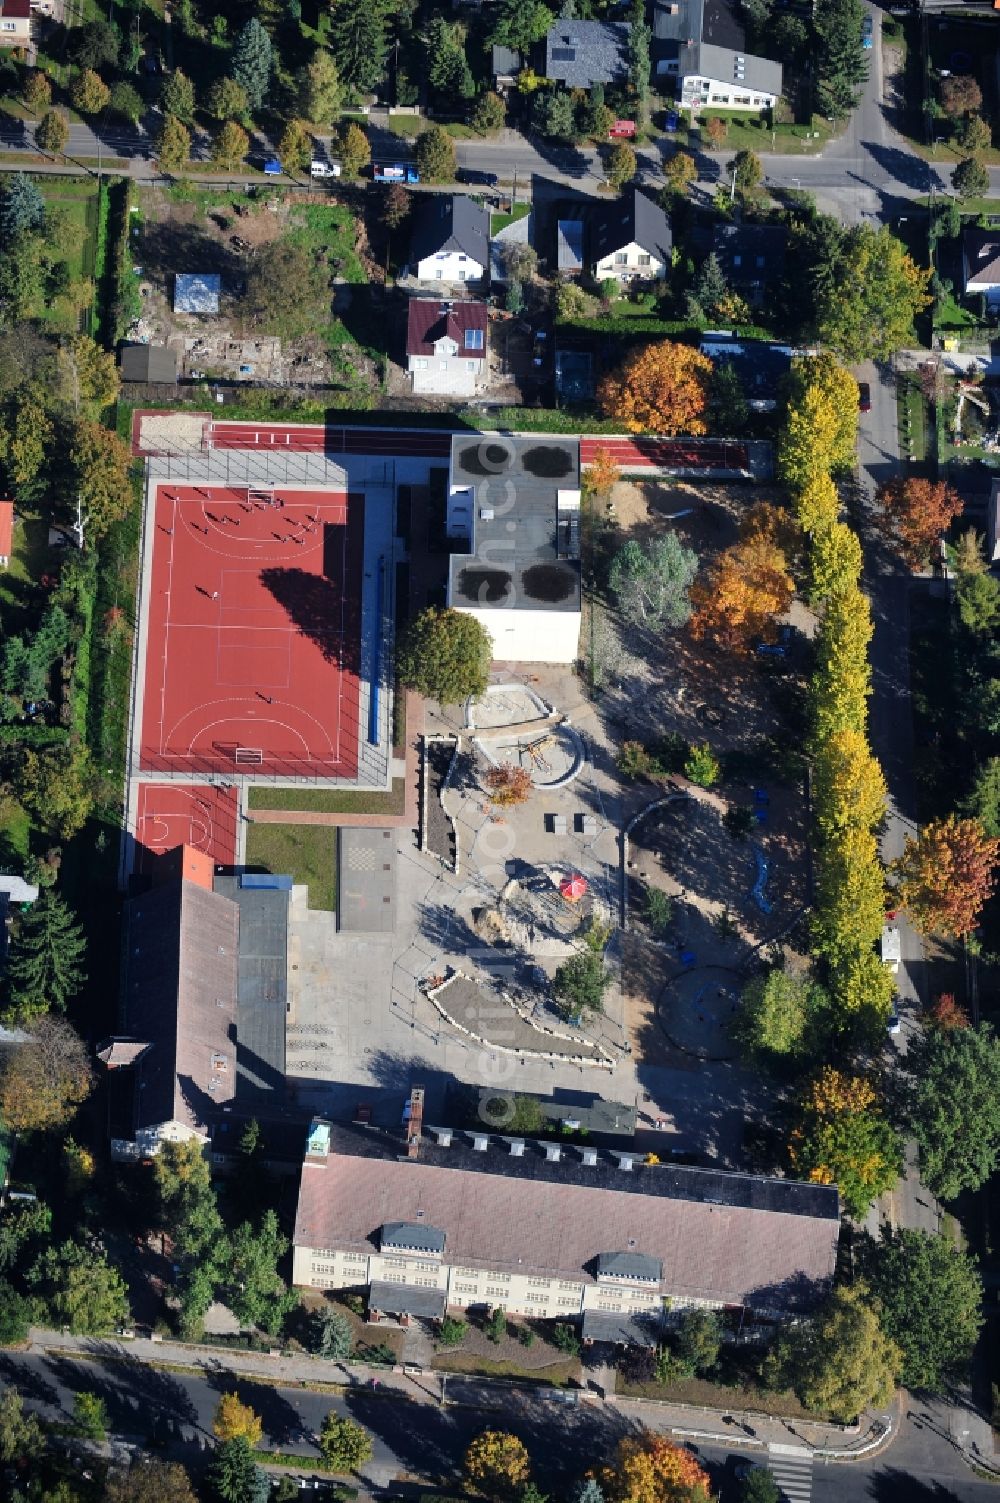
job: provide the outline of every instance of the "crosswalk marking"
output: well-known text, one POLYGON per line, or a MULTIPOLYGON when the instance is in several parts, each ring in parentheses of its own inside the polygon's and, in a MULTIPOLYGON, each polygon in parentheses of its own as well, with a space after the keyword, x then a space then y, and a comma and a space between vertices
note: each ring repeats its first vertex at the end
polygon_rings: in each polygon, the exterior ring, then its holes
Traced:
POLYGON ((790 1446, 771 1446, 768 1451, 768 1465, 787 1503, 810 1503, 813 1477, 813 1458, 811 1452, 801 1448, 790 1446))

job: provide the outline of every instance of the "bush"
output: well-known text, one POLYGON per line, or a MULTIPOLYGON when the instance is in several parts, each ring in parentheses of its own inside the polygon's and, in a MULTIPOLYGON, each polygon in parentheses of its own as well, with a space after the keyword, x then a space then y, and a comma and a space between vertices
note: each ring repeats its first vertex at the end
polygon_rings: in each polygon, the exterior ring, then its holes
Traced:
POLYGON ((484 1330, 487 1337, 493 1344, 499 1344, 505 1337, 507 1333, 507 1324, 506 1313, 502 1307, 496 1306, 491 1312, 485 1324, 484 1330))
POLYGON ((575 1329, 572 1325, 564 1322, 558 1322, 553 1326, 550 1338, 552 1345, 568 1356, 577 1357, 580 1351, 580 1341, 575 1329))
POLYGON ((745 806, 731 805, 723 817, 723 825, 733 838, 740 841, 746 840, 757 824, 754 812, 745 806))
POLYGON ((525 1349, 529 1349, 533 1346, 535 1339, 535 1332, 529 1325, 522 1325, 518 1331, 518 1339, 520 1343, 525 1349))
POLYGON ((673 920, 673 906, 670 898, 661 889, 648 887, 645 891, 645 919, 653 933, 661 936, 669 931, 673 920))
POLYGON ((692 747, 683 768, 685 776, 693 783, 706 789, 712 787, 718 780, 721 770, 719 761, 707 743, 692 747))
POLYGON ((468 1327, 466 1322, 452 1316, 446 1315, 441 1322, 438 1331, 437 1338, 440 1344, 445 1347, 454 1347, 460 1345, 466 1334, 468 1327))

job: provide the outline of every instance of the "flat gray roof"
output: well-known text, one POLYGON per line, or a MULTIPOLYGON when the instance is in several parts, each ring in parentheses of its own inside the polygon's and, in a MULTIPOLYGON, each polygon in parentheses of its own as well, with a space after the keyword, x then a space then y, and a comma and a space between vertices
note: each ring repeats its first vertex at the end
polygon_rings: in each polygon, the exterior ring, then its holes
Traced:
POLYGON ((339 830, 337 899, 339 928, 343 931, 357 933, 392 933, 395 927, 395 885, 396 847, 393 830, 344 827, 339 830))
POLYGON ((581 595, 578 537, 579 511, 571 519, 559 517, 559 491, 580 491, 579 443, 576 439, 550 436, 518 438, 494 435, 456 435, 452 442, 451 486, 471 492, 474 548, 471 553, 451 555, 449 601, 452 606, 569 611, 580 611, 581 595))
POLYGON ((216 876, 213 888, 235 902, 239 909, 239 944, 237 974, 237 1099, 285 1089, 285 1042, 287 987, 287 940, 289 891, 272 888, 241 887, 238 877, 216 876))
POLYGON ((446 1308, 446 1295, 444 1291, 375 1281, 370 1286, 369 1307, 385 1314, 408 1314, 423 1318, 442 1318, 446 1308))

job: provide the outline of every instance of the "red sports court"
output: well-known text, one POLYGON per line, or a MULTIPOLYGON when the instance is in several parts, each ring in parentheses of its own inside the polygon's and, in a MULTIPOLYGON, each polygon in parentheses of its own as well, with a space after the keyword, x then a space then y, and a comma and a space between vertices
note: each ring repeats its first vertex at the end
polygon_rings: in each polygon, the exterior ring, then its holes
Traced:
POLYGON ((358 772, 360 604, 364 533, 364 500, 360 495, 266 486, 258 489, 187 485, 160 481, 147 525, 154 529, 147 607, 148 628, 139 752, 140 769, 157 772, 352 778, 358 772))
POLYGON ((140 875, 151 875, 158 859, 182 846, 207 854, 215 863, 226 866, 235 865, 238 810, 236 791, 205 784, 186 785, 174 782, 164 784, 140 782, 136 786, 136 807, 135 838, 137 850, 134 870, 140 875))

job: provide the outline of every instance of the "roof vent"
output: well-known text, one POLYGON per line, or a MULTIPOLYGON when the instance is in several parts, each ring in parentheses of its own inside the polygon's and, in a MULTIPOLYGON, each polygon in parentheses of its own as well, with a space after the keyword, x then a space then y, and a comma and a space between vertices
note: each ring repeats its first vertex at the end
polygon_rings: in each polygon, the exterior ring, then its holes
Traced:
POLYGON ((509 1146, 510 1155, 516 1157, 523 1157, 525 1149, 525 1141, 521 1139, 510 1139, 509 1146))
POLYGON ((633 1168, 635 1160, 633 1155, 626 1153, 622 1153, 619 1157, 619 1166, 622 1171, 630 1173, 633 1168))
POLYGON ((479 1152, 486 1152, 489 1142, 489 1136, 485 1134, 476 1133, 473 1138, 473 1150, 479 1152))
POLYGON ((597 1150, 588 1147, 581 1150, 583 1164, 590 1167, 596 1166, 598 1161, 597 1150))
POLYGON ((550 1162, 559 1162, 561 1158, 561 1148, 559 1144, 555 1143, 548 1143, 544 1144, 546 1160, 550 1162))
POLYGON ((445 1147, 451 1146, 453 1133, 451 1128, 445 1128, 437 1127, 432 1129, 435 1135, 438 1146, 445 1147))
POLYGON ((484 521, 490 521, 494 520, 494 509, 491 507, 482 507, 479 512, 480 519, 484 521))

